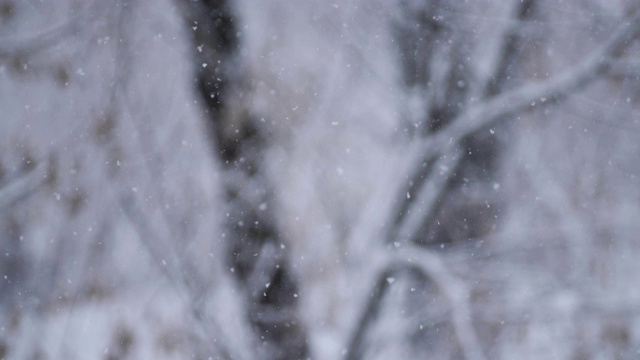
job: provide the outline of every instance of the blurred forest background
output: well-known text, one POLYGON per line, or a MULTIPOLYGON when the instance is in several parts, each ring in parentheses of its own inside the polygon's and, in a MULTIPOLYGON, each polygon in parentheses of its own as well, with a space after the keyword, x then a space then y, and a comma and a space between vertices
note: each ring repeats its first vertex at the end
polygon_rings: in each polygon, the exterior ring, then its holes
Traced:
POLYGON ((618 0, 516 0, 512 1, 378 0, 323 1, 141 0, 0 0, 0 359, 471 359, 637 359, 640 355, 640 140, 640 2, 618 0))

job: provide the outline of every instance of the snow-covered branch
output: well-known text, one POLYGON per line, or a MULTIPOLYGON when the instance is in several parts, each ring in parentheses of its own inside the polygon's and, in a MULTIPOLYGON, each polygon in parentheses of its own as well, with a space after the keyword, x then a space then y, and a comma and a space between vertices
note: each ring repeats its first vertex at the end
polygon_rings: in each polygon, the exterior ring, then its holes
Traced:
POLYGON ((385 260, 377 270, 376 283, 368 297, 368 301, 355 327, 346 352, 345 360, 360 360, 364 354, 364 346, 367 332, 375 322, 380 311, 386 293, 391 283, 389 279, 407 272, 414 274, 423 281, 433 281, 451 302, 452 322, 457 339, 466 359, 473 360, 484 360, 485 356, 472 323, 472 319, 469 301, 469 291, 465 283, 454 275, 447 267, 439 255, 427 250, 409 244, 405 244, 399 248, 385 254, 385 260))
POLYGON ((40 31, 28 34, 22 34, 17 36, 0 38, 0 56, 10 56, 19 53, 34 53, 32 52, 43 50, 56 44, 68 36, 73 34, 79 30, 82 20, 95 10, 101 1, 96 1, 78 14, 72 16, 67 19, 45 29, 40 31))
POLYGON ((38 188, 46 179, 46 164, 42 164, 29 172, 24 174, 5 185, 0 188, 0 213, 7 209, 13 204, 35 192, 38 188))
MULTIPOLYGON (((458 145, 462 140, 500 120, 530 108, 560 101, 572 92, 582 88, 594 81, 609 68, 615 59, 615 54, 628 45, 640 31, 640 11, 619 27, 608 41, 585 58, 583 62, 542 82, 526 84, 521 87, 497 96, 470 108, 443 129, 416 146, 415 158, 423 159, 443 153, 441 161, 449 159, 447 168, 455 168, 460 157, 456 155, 458 145)), ((431 214, 440 194, 426 194, 426 192, 445 188, 440 184, 444 181, 441 176, 429 176, 420 194, 407 210, 406 224, 401 231, 401 239, 412 238, 421 223, 416 218, 420 214, 431 214)), ((408 170, 412 172, 419 166, 415 165, 408 170)))
MULTIPOLYGON (((536 106, 543 106, 558 101, 593 82, 609 68, 618 52, 629 44, 640 31, 640 13, 637 13, 617 29, 609 40, 585 58, 581 63, 542 82, 532 83, 491 98, 468 109, 437 133, 425 139, 423 143, 415 147, 409 158, 415 160, 413 167, 405 167, 409 175, 400 177, 401 181, 414 178, 410 175, 427 159, 437 156, 437 160, 422 186, 403 214, 389 213, 382 223, 390 224, 393 218, 400 216, 397 233, 390 231, 390 237, 383 242, 410 240, 416 236, 427 215, 433 212, 449 178, 459 163, 462 152, 459 145, 465 138, 500 120, 536 106)), ((445 292, 452 302, 453 311, 452 320, 458 339, 467 359, 484 359, 484 355, 471 321, 471 312, 468 302, 468 290, 464 283, 451 274, 438 255, 427 250, 413 246, 410 242, 402 242, 402 248, 390 252, 384 265, 376 270, 377 278, 364 311, 353 331, 346 358, 350 360, 362 358, 364 351, 363 347, 367 331, 375 321, 388 286, 386 279, 393 273, 408 270, 418 272, 431 279, 445 292)))
POLYGON ((406 242, 410 242, 417 233, 426 220, 432 216, 436 204, 444 190, 448 181, 455 170, 462 156, 462 152, 458 147, 441 156, 434 165, 429 175, 429 179, 418 191, 413 202, 413 206, 409 209, 398 227, 397 234, 391 236, 394 241, 406 242))
POLYGON ((544 106, 546 102, 557 102, 576 90, 581 89, 600 77, 610 66, 614 60, 616 53, 630 44, 640 31, 640 12, 636 12, 629 20, 624 22, 604 44, 590 54, 580 63, 544 81, 527 84, 472 107, 463 113, 455 120, 435 135, 426 139, 423 148, 423 153, 441 152, 441 150, 448 149, 450 144, 457 143, 466 137, 494 123, 499 120, 537 106, 544 106))
POLYGON ((495 66, 486 79, 482 82, 483 88, 483 92, 482 97, 491 97, 501 92, 510 73, 514 72, 514 64, 518 57, 519 44, 523 37, 523 33, 522 29, 525 21, 532 15, 536 2, 533 0, 527 0, 516 3, 513 16, 515 20, 503 26, 503 31, 500 37, 500 42, 496 56, 495 66))
POLYGON ((396 262, 403 261, 414 266, 416 270, 421 272, 426 277, 432 279, 451 301, 452 305, 452 322, 459 343, 467 360, 484 360, 485 356, 472 323, 472 316, 469 301, 469 291, 465 283, 454 275, 447 267, 442 259, 439 255, 427 250, 413 246, 402 246, 394 255, 392 261, 396 262))
MULTIPOLYGON (((120 197, 121 208, 138 234, 141 242, 159 269, 176 288, 182 290, 182 294, 186 296, 190 306, 190 314, 202 339, 213 338, 214 344, 207 344, 224 359, 245 359, 246 357, 243 353, 245 349, 235 349, 231 346, 227 336, 220 325, 213 319, 205 315, 204 305, 197 294, 198 289, 191 286, 184 269, 183 260, 170 247, 167 239, 154 230, 144 213, 137 206, 135 200, 131 197, 120 197)), ((205 284, 195 284, 198 288, 205 284)))

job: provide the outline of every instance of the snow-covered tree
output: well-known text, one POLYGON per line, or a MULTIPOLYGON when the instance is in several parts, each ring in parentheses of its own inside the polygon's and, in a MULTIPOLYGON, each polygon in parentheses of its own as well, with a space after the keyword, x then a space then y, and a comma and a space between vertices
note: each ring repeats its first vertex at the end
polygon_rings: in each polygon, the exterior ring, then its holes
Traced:
POLYGON ((390 358, 501 359, 633 358, 640 343, 640 315, 634 307, 640 296, 634 285, 640 192, 637 142, 639 5, 633 2, 588 0, 572 3, 549 0, 451 2, 418 0, 325 2, 200 0, 51 2, 0 0, 0 359, 55 358, 386 359, 390 358))

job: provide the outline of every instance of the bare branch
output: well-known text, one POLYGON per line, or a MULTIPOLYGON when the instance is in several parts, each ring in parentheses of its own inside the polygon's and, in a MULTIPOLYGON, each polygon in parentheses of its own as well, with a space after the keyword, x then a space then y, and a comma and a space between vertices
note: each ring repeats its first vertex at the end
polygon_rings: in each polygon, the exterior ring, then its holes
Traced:
POLYGON ((232 359, 234 360, 246 358, 237 351, 228 346, 227 337, 221 327, 212 319, 205 317, 205 312, 201 303, 186 278, 181 260, 168 246, 166 241, 160 241, 164 239, 155 232, 148 222, 145 215, 135 204, 135 200, 131 197, 120 197, 121 208, 129 219, 137 232, 140 240, 164 275, 176 286, 183 289, 184 293, 187 297, 190 305, 190 314, 198 328, 202 337, 206 339, 213 338, 215 345, 207 344, 213 348, 221 355, 223 359, 232 359), (165 260, 165 256, 172 257, 169 261, 165 260))
POLYGON ((617 29, 611 38, 600 47, 594 51, 582 62, 544 81, 525 85, 473 107, 462 114, 456 120, 432 137, 426 140, 423 149, 423 153, 444 152, 441 150, 449 150, 452 144, 456 144, 466 137, 492 124, 501 119, 518 113, 528 108, 545 105, 545 102, 557 101, 561 100, 574 91, 583 88, 595 80, 610 67, 616 53, 628 45, 640 31, 640 12, 637 12, 617 29))
POLYGON ((273 279, 277 268, 277 264, 281 261, 281 256, 278 252, 273 243, 265 243, 260 250, 257 261, 256 261, 252 272, 247 281, 247 288, 249 292, 254 299, 258 299, 263 296, 264 291, 270 286, 269 282, 273 279))
POLYGON ((166 243, 158 234, 148 222, 146 217, 142 211, 136 206, 135 201, 132 196, 120 196, 119 201, 120 208, 134 227, 142 244, 145 248, 157 266, 166 277, 173 282, 181 283, 180 275, 181 271, 179 267, 179 260, 173 251, 171 251, 166 243))
POLYGON ((425 219, 430 218, 437 203, 446 186, 449 179, 454 172, 462 156, 462 151, 456 148, 451 151, 441 156, 439 160, 435 163, 429 177, 429 181, 420 188, 412 205, 408 210, 398 228, 397 235, 391 238, 404 243, 411 241, 424 223, 425 219))
POLYGON ((510 22, 506 25, 503 33, 499 50, 498 60, 496 62, 496 66, 493 71, 487 79, 484 88, 484 96, 491 97, 501 92, 505 83, 513 69, 514 62, 518 56, 519 50, 518 44, 522 38, 522 28, 523 24, 531 15, 535 4, 535 0, 525 0, 516 4, 514 13, 515 21, 510 22))
POLYGON ((374 323, 379 313, 383 299, 388 287, 388 282, 386 279, 404 269, 402 266, 394 266, 387 268, 383 268, 376 278, 376 282, 372 290, 369 294, 368 301, 349 342, 344 360, 358 360, 362 358, 364 354, 364 343, 367 332, 374 323))
MULTIPOLYGON (((406 164, 401 167, 402 179, 414 179, 413 174, 425 160, 443 154, 439 162, 447 161, 446 168, 455 170, 461 158, 457 153, 460 142, 472 134, 497 122, 533 106, 542 106, 561 100, 576 90, 586 86, 608 70, 613 62, 615 53, 629 44, 640 30, 640 13, 636 13, 631 19, 620 26, 606 43, 592 53, 581 63, 553 77, 538 83, 528 84, 471 107, 438 132, 417 144, 410 150, 406 164)), ((375 219, 387 226, 391 226, 394 218, 400 216, 399 237, 394 237, 394 228, 389 231, 390 236, 385 241, 413 239, 424 221, 425 217, 433 212, 437 201, 445 187, 448 177, 428 176, 415 201, 404 202, 396 199, 395 206, 390 206, 383 219, 375 219), (406 212, 408 217, 403 219, 405 214, 398 214, 399 209, 406 212)), ((400 186, 400 196, 404 196, 406 187, 400 186)), ((361 238, 360 230, 351 235, 361 238)), ((368 223, 370 219, 365 216, 364 221, 368 223)))
POLYGON ((46 168, 45 164, 41 164, 33 170, 27 173, 22 175, 18 178, 0 188, 0 212, 4 211, 17 202, 27 197, 36 191, 39 186, 46 180, 46 168))
POLYGON ((10 56, 19 53, 31 53, 43 50, 56 44, 61 40, 79 30, 81 20, 94 11, 97 6, 100 5, 101 1, 96 1, 79 13, 59 23, 41 31, 34 33, 0 39, 0 56, 10 56))
POLYGON ((424 281, 432 280, 440 288, 451 301, 452 307, 452 321, 455 333, 466 359, 471 360, 485 360, 485 356, 472 323, 471 312, 468 301, 469 292, 465 283, 452 274, 439 256, 433 252, 407 244, 390 253, 385 253, 386 259, 378 269, 375 286, 370 294, 364 311, 359 319, 349 343, 345 360, 360 360, 364 354, 364 343, 367 332, 374 323, 381 309, 382 302, 389 286, 388 278, 403 272, 409 272, 417 275, 424 281))
MULTIPOLYGON (((611 64, 614 54, 629 43, 640 30, 640 13, 637 13, 627 22, 619 27, 612 37, 602 46, 589 55, 582 63, 543 82, 525 85, 520 88, 496 97, 469 109, 440 131, 426 140, 411 157, 421 161, 426 157, 444 154, 436 164, 438 166, 446 165, 445 169, 449 171, 457 166, 461 155, 458 145, 464 138, 501 119, 513 115, 539 103, 544 106, 546 101, 559 101, 575 90, 584 87, 599 77, 611 64)), ((371 298, 350 342, 347 360, 360 359, 365 333, 377 315, 381 300, 386 288, 382 280, 386 279, 388 272, 398 267, 397 262, 405 263, 404 267, 414 266, 435 281, 447 294, 453 303, 453 321, 459 341, 468 359, 484 359, 483 354, 471 322, 471 314, 468 303, 466 287, 447 270, 442 261, 437 255, 423 249, 418 249, 407 243, 389 259, 394 265, 385 265, 379 276, 371 298)), ((423 222, 425 214, 430 213, 444 188, 450 173, 445 173, 443 177, 431 175, 407 210, 407 216, 402 221, 398 232, 399 240, 410 239, 415 236, 423 222)), ((415 171, 415 167, 409 171, 415 171)))
MULTIPOLYGON (((440 161, 449 158, 448 168, 455 168, 460 160, 459 156, 455 155, 458 151, 458 144, 471 135, 503 119, 535 106, 544 106, 552 102, 560 101, 577 89, 585 87, 609 69, 614 60, 615 53, 627 46, 640 31, 640 11, 617 29, 612 37, 603 45, 592 53, 580 64, 542 82, 529 84, 497 96, 470 108, 440 131, 415 147, 416 152, 411 155, 414 159, 414 165, 406 168, 409 173, 413 173, 422 159, 444 154, 440 161)), ((401 223, 398 240, 413 239, 423 222, 425 214, 431 214, 438 198, 445 189, 446 178, 429 176, 416 201, 411 202, 406 210, 407 216, 401 223), (432 191, 438 191, 438 193, 428 193, 432 191)), ((396 213, 389 213, 387 219, 394 217, 396 213)))
POLYGON ((468 301, 469 297, 469 292, 465 283, 452 274, 442 260, 436 253, 423 249, 419 249, 414 246, 403 246, 396 252, 394 252, 393 261, 403 261, 412 265, 425 276, 431 278, 445 293, 452 302, 452 319, 455 332, 466 359, 471 360, 484 360, 485 356, 472 324, 471 311, 468 301))

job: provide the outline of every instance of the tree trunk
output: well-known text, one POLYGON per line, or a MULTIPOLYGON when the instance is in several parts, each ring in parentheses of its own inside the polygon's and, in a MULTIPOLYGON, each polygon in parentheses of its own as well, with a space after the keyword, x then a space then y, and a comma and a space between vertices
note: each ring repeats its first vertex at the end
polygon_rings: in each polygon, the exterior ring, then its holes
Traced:
POLYGON ((195 86, 202 101, 213 150, 224 171, 224 190, 227 207, 224 239, 227 250, 228 267, 245 291, 247 316, 262 347, 258 351, 259 358, 279 360, 308 358, 305 329, 299 321, 297 310, 297 283, 288 263, 284 243, 272 210, 272 187, 264 169, 264 155, 269 146, 269 135, 258 119, 250 114, 244 102, 247 89, 241 72, 237 19, 230 4, 226 1, 214 1, 206 0, 201 2, 183 1, 187 29, 192 36, 195 74, 195 86))

